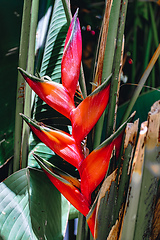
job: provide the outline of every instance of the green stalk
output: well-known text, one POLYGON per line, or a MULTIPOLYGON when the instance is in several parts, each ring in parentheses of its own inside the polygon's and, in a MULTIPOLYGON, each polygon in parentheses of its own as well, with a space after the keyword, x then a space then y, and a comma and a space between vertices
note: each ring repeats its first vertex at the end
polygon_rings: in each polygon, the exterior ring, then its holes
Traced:
POLYGON ((71 22, 72 18, 72 16, 70 8, 69 1, 67 0, 62 0, 62 2, 64 9, 67 21, 68 25, 69 26, 71 22))
POLYGON ((86 221, 86 219, 79 211, 78 222, 78 228, 77 233, 76 240, 87 240, 88 238, 89 233, 89 229, 86 221))
MULTIPOLYGON (((115 41, 117 34, 118 22, 119 18, 120 4, 121 2, 118 0, 113 0, 110 16, 109 21, 109 25, 107 39, 106 45, 104 58, 103 65, 102 77, 102 81, 108 78, 112 71, 112 67, 115 49, 115 41)), ((101 137, 102 133, 103 125, 105 113, 101 116, 101 117, 96 125, 95 130, 94 142, 94 146, 92 147, 96 148, 99 145, 101 141, 101 137)))
MULTIPOLYGON (((16 101, 15 120, 15 130, 14 149, 14 153, 13 172, 14 172, 20 169, 21 147, 21 143, 22 131, 23 120, 19 115, 20 112, 23 112, 24 106, 24 80, 20 73, 18 72, 17 88, 16 101)), ((31 2, 30 0, 24 0, 23 13, 22 21, 21 34, 20 44, 19 57, 19 66, 24 69, 26 69, 27 61, 29 40, 30 22, 31 2)))
POLYGON ((153 86, 151 87, 156 88, 155 77, 155 73, 156 75, 155 71, 155 67, 153 67, 151 74, 151 85, 148 86, 153 86))
POLYGON ((136 88, 134 93, 129 103, 129 105, 126 110, 125 114, 124 114, 122 119, 122 123, 127 119, 130 114, 135 103, 145 83, 152 69, 160 54, 160 43, 159 45, 150 61, 147 67, 138 84, 137 88, 136 88))
POLYGON ((111 12, 110 16, 109 25, 108 33, 106 46, 104 59, 103 64, 102 81, 103 82, 112 72, 113 61, 114 57, 115 47, 115 41, 117 34, 118 25, 119 15, 121 1, 117 0, 113 0, 111 12))
MULTIPOLYGON (((82 64, 81 63, 80 75, 79 82, 83 97, 86 98, 87 94, 86 86, 85 81, 84 73, 82 64)), ((72 14, 70 8, 69 1, 67 0, 62 0, 62 2, 64 9, 68 25, 69 26, 71 22, 72 18, 72 14)))
MULTIPOLYGON (((37 25, 38 17, 39 4, 39 0, 34 0, 32 1, 31 18, 31 23, 29 41, 28 57, 27 66, 27 72, 30 72, 32 75, 34 72, 35 52, 35 42, 37 25)), ((27 165, 28 151, 28 147, 29 133, 30 131, 28 126, 25 122, 23 126, 22 141, 22 157, 21 162, 22 168, 26 167, 27 165)), ((31 99, 32 91, 30 87, 26 83, 25 90, 25 97, 24 110, 24 114, 29 117, 31 116, 31 99)))
POLYGON ((116 121, 115 117, 115 113, 117 100, 117 96, 118 92, 117 93, 119 82, 119 76, 120 70, 121 56, 122 46, 124 30, 126 15, 128 1, 122 0, 121 3, 121 8, 119 16, 119 25, 117 35, 116 48, 113 62, 112 73, 111 86, 109 103, 107 125, 107 137, 111 135, 112 134, 114 129, 113 130, 116 121))

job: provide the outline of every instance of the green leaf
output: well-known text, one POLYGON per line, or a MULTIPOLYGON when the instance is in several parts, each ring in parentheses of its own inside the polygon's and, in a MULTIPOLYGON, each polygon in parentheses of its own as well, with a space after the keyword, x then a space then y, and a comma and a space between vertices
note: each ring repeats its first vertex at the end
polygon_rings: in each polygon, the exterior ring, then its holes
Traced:
POLYGON ((35 170, 30 168, 26 168, 15 173, 8 178, 2 183, 0 185, 0 237, 7 240, 10 239, 14 239, 18 240, 23 239, 55 239, 53 240, 63 239, 64 233, 69 212, 69 205, 65 203, 62 208, 64 212, 63 218, 61 220, 61 195, 58 191, 43 172, 39 170, 35 170))
MULTIPOLYGON (((148 114, 149 111, 154 102, 159 100, 160 98, 160 93, 159 89, 145 93, 141 94, 138 98, 133 108, 132 107, 132 111, 136 111, 135 118, 135 119, 139 118, 140 122, 140 124, 145 121, 146 121, 148 114)), ((129 101, 125 103, 118 108, 117 125, 117 127, 120 123, 125 111, 126 111, 129 101)))
POLYGON ((148 65, 139 82, 137 85, 137 86, 130 100, 127 108, 123 116, 122 121, 122 122, 126 120, 126 119, 129 115, 132 110, 133 107, 136 101, 139 96, 142 89, 143 88, 146 81, 152 69, 158 58, 160 54, 160 44, 159 44, 150 61, 148 65))
MULTIPOLYGON (((114 55, 115 49, 115 40, 117 35, 118 21, 119 17, 120 1, 114 0, 113 1, 111 9, 109 24, 107 39, 104 58, 103 64, 102 79, 103 82, 112 72, 112 68, 114 55)), ((95 148, 100 144, 101 140, 102 130, 104 119, 104 113, 99 120, 96 125, 95 131, 94 148, 95 148)))
POLYGON ((64 10, 63 5, 61 0, 56 0, 54 4, 54 8, 53 10, 52 17, 48 33, 44 52, 40 73, 41 76, 48 75, 50 76, 52 80, 58 82, 60 81, 61 73, 61 62, 65 40, 66 35, 68 28, 68 26, 64 10))

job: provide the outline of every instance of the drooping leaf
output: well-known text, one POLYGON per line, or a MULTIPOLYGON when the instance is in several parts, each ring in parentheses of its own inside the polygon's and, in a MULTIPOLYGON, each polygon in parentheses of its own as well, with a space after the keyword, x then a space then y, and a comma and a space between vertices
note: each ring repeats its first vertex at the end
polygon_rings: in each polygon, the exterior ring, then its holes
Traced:
POLYGON ((67 89, 72 99, 74 98, 75 93, 77 86, 79 77, 81 64, 82 50, 82 42, 80 25, 79 20, 77 17, 78 13, 78 11, 77 10, 72 20, 67 34, 65 43, 63 56, 62 61, 61 70, 62 82, 63 86, 67 89))
MULTIPOLYGON (((0 184, 0 237, 3 239, 29 239, 33 240, 43 238, 41 239, 45 239, 62 240, 65 232, 67 218, 64 218, 65 224, 63 224, 63 230, 61 227, 61 214, 59 214, 61 211, 61 195, 53 185, 48 179, 42 171, 29 168, 26 168, 15 173, 8 178, 0 184), (55 211, 56 208, 59 211, 55 211)), ((69 206, 63 209, 68 216, 69 206)))

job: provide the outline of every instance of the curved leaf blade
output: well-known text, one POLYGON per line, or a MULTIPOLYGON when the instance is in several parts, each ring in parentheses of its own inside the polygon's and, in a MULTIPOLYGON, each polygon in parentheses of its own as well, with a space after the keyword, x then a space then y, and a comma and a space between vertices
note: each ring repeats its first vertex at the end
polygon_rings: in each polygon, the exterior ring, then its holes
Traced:
POLYGON ((59 83, 61 78, 61 63, 65 41, 66 33, 67 35, 68 26, 64 10, 63 5, 61 0, 56 0, 54 4, 54 7, 47 37, 42 62, 40 73, 41 76, 47 75, 51 77, 52 80, 59 83))
MULTIPOLYGON (((48 238, 46 239, 62 240, 63 238, 62 232, 61 225, 61 196, 57 189, 53 186, 45 175, 42 171, 36 170, 30 168, 26 168, 15 173, 8 178, 2 183, 0 185, 0 236, 4 239, 29 239, 33 240, 42 238, 43 239, 48 238)), ((69 207, 66 214, 68 215, 69 207)))

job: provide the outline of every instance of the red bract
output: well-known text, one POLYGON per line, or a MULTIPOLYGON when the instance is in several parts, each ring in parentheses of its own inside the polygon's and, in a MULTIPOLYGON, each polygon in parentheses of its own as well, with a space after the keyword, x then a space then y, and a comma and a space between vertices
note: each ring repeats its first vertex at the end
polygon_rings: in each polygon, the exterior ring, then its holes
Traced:
POLYGON ((87 214, 86 219, 88 225, 93 236, 95 239, 95 231, 94 233, 95 227, 95 221, 97 206, 97 198, 90 209, 89 213, 87 214))
POLYGON ((52 81, 47 80, 43 80, 39 78, 33 76, 27 73, 27 72, 20 68, 18 68, 22 75, 29 85, 38 96, 50 106, 65 116, 70 119, 70 113, 73 108, 75 108, 74 102, 71 98, 68 92, 63 86, 62 84, 59 84, 52 81))
POLYGON ((80 26, 79 20, 77 17, 78 11, 77 11, 74 16, 71 22, 67 35, 65 43, 64 50, 61 67, 61 74, 62 82, 63 86, 67 89, 72 99, 74 98, 75 93, 77 86, 78 81, 80 72, 81 61, 82 53, 82 42, 80 26))
POLYGON ((86 159, 82 162, 80 169, 81 177, 81 191, 89 202, 91 203, 91 195, 92 193, 101 182, 104 178, 108 169, 109 163, 113 149, 114 145, 119 154, 119 152, 122 140, 123 133, 122 132, 119 136, 114 139, 108 144, 102 144, 88 155, 86 159))
POLYGON ((37 160, 43 170, 50 180, 55 186, 66 198, 73 206, 85 216, 88 214, 89 210, 89 204, 79 189, 70 182, 60 176, 55 172, 51 171, 44 163, 44 160, 38 156, 34 154, 35 159, 37 160))
POLYGON ((44 125, 32 120, 24 115, 22 113, 21 115, 23 118, 25 120, 32 130, 42 142, 46 144, 48 147, 65 160, 70 163, 77 168, 78 168, 80 163, 83 161, 84 157, 82 153, 82 150, 78 148, 76 144, 74 139, 68 134, 62 131, 49 128, 44 125))
POLYGON ((109 82, 108 79, 91 94, 79 104, 77 108, 72 110, 71 114, 72 130, 72 134, 78 145, 80 145, 81 141, 85 138, 94 126, 102 114, 106 107, 108 103, 109 98, 110 86, 110 80, 109 82))

